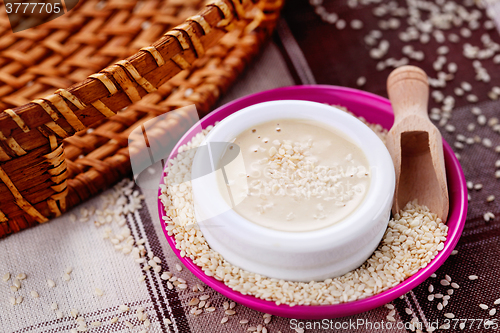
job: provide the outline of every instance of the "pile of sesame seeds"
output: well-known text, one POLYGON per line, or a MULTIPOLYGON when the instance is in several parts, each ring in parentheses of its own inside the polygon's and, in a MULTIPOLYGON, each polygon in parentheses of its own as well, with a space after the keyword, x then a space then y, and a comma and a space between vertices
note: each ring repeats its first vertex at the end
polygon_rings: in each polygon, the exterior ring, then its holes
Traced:
POLYGON ((196 147, 200 145, 206 135, 213 127, 209 126, 180 148, 176 157, 168 162, 167 173, 160 198, 165 208, 166 215, 164 219, 169 236, 174 236, 176 243, 176 247, 180 252, 182 257, 188 257, 203 270, 205 274, 225 283, 228 287, 245 295, 251 295, 277 304, 300 305, 322 305, 348 302, 374 295, 395 286, 424 267, 443 249, 447 234, 447 226, 425 207, 410 203, 391 220, 381 243, 372 256, 359 268, 340 277, 318 282, 300 283, 269 278, 243 270, 227 262, 221 255, 210 248, 196 222, 194 216, 191 187, 189 180, 191 167, 196 147), (179 188, 182 182, 182 192, 179 188))

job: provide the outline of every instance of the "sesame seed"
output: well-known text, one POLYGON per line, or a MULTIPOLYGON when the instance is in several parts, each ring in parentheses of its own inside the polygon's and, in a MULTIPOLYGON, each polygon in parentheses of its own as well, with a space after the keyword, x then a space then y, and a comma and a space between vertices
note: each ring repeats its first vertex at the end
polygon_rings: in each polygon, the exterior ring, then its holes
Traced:
POLYGON ((485 222, 489 222, 490 220, 495 218, 495 215, 491 212, 487 212, 483 215, 483 220, 484 218, 485 222))
POLYGON ((457 283, 453 282, 451 283, 451 287, 455 289, 459 289, 459 285, 457 283))
POLYGON ((405 312, 409 315, 413 314, 412 310, 408 308, 405 308, 405 312))
POLYGON ((56 310, 55 313, 56 313, 56 317, 59 319, 63 318, 63 314, 60 310, 56 310))
POLYGON ((13 305, 17 304, 16 303, 16 298, 14 297, 9 297, 9 302, 13 305))
POLYGON ((434 300, 434 296, 435 295, 431 294, 430 295, 429 294, 427 298, 428 300, 429 301, 433 301, 434 300))
POLYGON ((8 272, 4 274, 2 278, 3 281, 6 282, 10 279, 10 275, 11 276, 9 272, 8 272))
POLYGON ((58 307, 57 303, 52 303, 51 306, 52 311, 53 310, 57 310, 58 308, 58 307))
POLYGON ((226 315, 230 316, 235 314, 236 312, 233 310, 226 310, 225 313, 226 315))
POLYGON ((434 273, 432 273, 430 277, 432 278, 436 278, 438 276, 434 273))
POLYGON ((197 298, 193 298, 188 304, 188 306, 194 306, 199 304, 200 300, 197 298))
POLYGON ((221 325, 222 324, 226 323, 229 319, 228 317, 223 317, 221 321, 221 325))
POLYGON ((485 147, 491 148, 493 145, 493 144, 491 140, 492 139, 487 138, 483 138, 482 142, 485 147))
POLYGON ((176 266, 177 271, 181 272, 182 270, 182 266, 179 264, 174 265, 176 266))
POLYGON ((118 309, 120 313, 121 313, 129 311, 130 308, 128 306, 124 305, 120 305, 118 309))
POLYGON ((442 280, 441 279, 440 284, 444 286, 449 286, 450 284, 450 282, 446 280, 442 280))
POLYGON ((484 310, 487 310, 488 308, 489 307, 485 304, 479 304, 479 307, 484 310))
POLYGON ((21 280, 23 280, 27 278, 27 275, 23 273, 21 273, 17 275, 16 278, 16 279, 21 280))
POLYGON ((130 329, 131 329, 135 326, 133 324, 128 321, 124 321, 124 324, 130 329))
POLYGON ((437 308, 439 311, 443 310, 443 304, 442 303, 438 303, 437 308))
POLYGON ((487 118, 483 115, 479 115, 477 118, 477 120, 478 124, 482 126, 486 125, 487 121, 487 118))
POLYGON ((493 308, 489 311, 489 314, 490 316, 494 316, 496 314, 496 310, 497 309, 493 308))
POLYGON ((146 277, 145 275, 140 275, 142 276, 139 276, 137 280, 139 281, 137 282, 141 282, 145 281, 146 277))
POLYGON ((448 53, 449 52, 449 48, 448 47, 443 45, 443 46, 438 47, 437 52, 440 55, 444 55, 448 53))
POLYGON ((458 252, 458 250, 452 250, 451 255, 456 255, 458 252))
POLYGON ((466 82, 461 82, 461 87, 463 90, 468 92, 472 90, 472 85, 470 83, 466 82))
POLYGON ((356 85, 360 87, 364 85, 366 82, 366 78, 362 76, 358 78, 356 82, 356 85))
POLYGON ((32 290, 30 293, 33 298, 39 298, 39 295, 37 291, 32 290))
POLYGON ((49 280, 48 278, 47 283, 50 288, 56 287, 54 286, 56 285, 54 281, 50 279, 49 280))
POLYGON ((234 309, 236 307, 236 303, 235 302, 231 302, 229 308, 230 309, 234 309))
POLYGON ((65 281, 69 281, 71 278, 69 274, 65 273, 63 276, 63 280, 65 281))
POLYGON ((110 321, 111 324, 118 322, 118 317, 113 317, 110 321))
POLYGON ((443 315, 447 318, 451 319, 455 318, 455 315, 452 313, 446 313, 443 315))
POLYGON ((448 125, 445 125, 445 130, 448 132, 454 132, 456 128, 454 128, 456 127, 450 124, 446 124, 448 125))
POLYGON ((214 307, 208 307, 210 308, 206 308, 205 311, 206 312, 213 312, 217 309, 214 307))
POLYGON ((72 267, 67 267, 65 271, 66 274, 71 274, 73 269, 72 267))
POLYGON ((467 102, 474 103, 476 103, 478 100, 477 96, 473 94, 469 94, 468 96, 467 94, 466 100, 467 98, 467 102))
POLYGON ((97 321, 93 322, 90 324, 94 327, 98 327, 101 326, 101 322, 97 321))
POLYGON ((101 289, 97 288, 95 288, 95 293, 97 296, 101 296, 103 295, 103 291, 101 289))
POLYGON ((77 318, 78 314, 78 310, 74 309, 71 309, 70 314, 72 317, 77 318))
POLYGON ((243 319, 242 321, 241 319, 239 323, 243 325, 248 324, 249 321, 247 319, 243 319))
POLYGON ((363 28, 363 22, 360 20, 355 19, 350 22, 351 28, 356 29, 354 30, 358 30, 363 28))

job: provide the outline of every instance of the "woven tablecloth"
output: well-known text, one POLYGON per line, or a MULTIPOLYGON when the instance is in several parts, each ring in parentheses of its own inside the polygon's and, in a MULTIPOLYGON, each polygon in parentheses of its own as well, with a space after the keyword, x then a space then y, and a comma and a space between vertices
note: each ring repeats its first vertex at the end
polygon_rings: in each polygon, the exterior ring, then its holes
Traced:
MULTIPOLYGON (((0 332, 67 332, 80 326, 78 317, 83 318, 90 332, 244 332, 250 327, 265 326, 268 332, 301 332, 294 327, 305 327, 307 332, 343 331, 348 332, 399 332, 412 331, 403 324, 417 320, 427 326, 446 323, 444 313, 454 313, 449 331, 460 331, 458 323, 467 322, 464 331, 473 332, 495 331, 478 327, 479 320, 497 320, 494 301, 500 297, 497 267, 500 263, 499 182, 495 175, 500 143, 498 122, 500 103, 487 95, 495 85, 500 86, 500 72, 492 57, 480 61, 490 77, 489 82, 478 82, 472 59, 463 57, 464 43, 482 47, 481 36, 486 32, 496 44, 500 42, 496 29, 485 30, 486 12, 481 8, 480 28, 471 32, 471 37, 463 37, 459 27, 444 32, 456 34, 460 40, 437 43, 432 34, 428 43, 402 42, 398 35, 407 28, 406 18, 400 18, 400 28, 380 30, 381 20, 388 21, 391 15, 375 16, 372 11, 381 4, 370 1, 321 0, 301 1, 288 1, 273 41, 267 45, 262 54, 224 97, 220 104, 251 93, 282 86, 297 84, 330 84, 354 87, 385 96, 385 81, 392 68, 377 70, 378 63, 392 57, 398 60, 405 56, 403 46, 409 43, 426 57, 421 61, 410 59, 409 63, 420 66, 434 79, 438 75, 432 64, 438 59, 437 48, 443 45, 448 46, 447 61, 457 63, 458 70, 444 88, 432 88, 455 98, 450 120, 443 121, 441 116, 433 116, 445 138, 459 155, 467 180, 471 182, 469 209, 466 224, 455 254, 426 282, 392 303, 397 321, 390 330, 378 327, 392 310, 384 306, 349 318, 340 318, 327 323, 338 329, 306 329, 315 323, 274 317, 265 325, 263 314, 239 305, 235 307, 236 314, 223 324, 225 298, 202 284, 187 269, 177 270, 178 261, 164 238, 157 212, 157 190, 137 188, 132 181, 125 181, 119 188, 130 188, 124 202, 116 202, 116 191, 110 190, 55 220, 0 240, 0 278, 9 271, 12 277, 7 281, 0 280, 0 332), (152 270, 144 272, 129 254, 125 254, 106 238, 107 223, 97 227, 93 222, 98 214, 86 219, 87 213, 97 209, 102 216, 113 214, 115 210, 127 205, 131 202, 142 202, 135 213, 125 213, 122 227, 128 226, 135 242, 143 243, 144 247, 161 261, 162 271, 169 271, 179 278, 186 280, 187 289, 169 288, 168 283, 152 270), (434 285, 434 293, 447 295, 447 288, 439 284, 447 275, 460 286, 451 296, 445 309, 437 310, 438 300, 428 301, 429 285, 434 285), (371 46, 366 44, 365 38, 375 28, 384 35, 376 43, 386 39, 390 44, 388 52, 381 60, 370 57, 371 46), (207 294, 215 312, 192 316, 189 301, 207 294), (18 291, 12 292, 13 278, 20 273, 26 274, 18 291), (464 82, 469 82, 473 90, 459 97, 455 91, 464 82), (147 314, 148 320, 139 321, 137 309, 147 314), (470 94, 477 96, 478 101, 465 97, 470 94), (49 287, 48 279, 55 281, 55 287, 49 287), (12 297, 21 304, 11 305, 12 297), (241 325, 240 320, 248 320, 248 324, 241 325), (198 292, 191 289, 199 284, 198 292), (131 310, 121 312, 124 306, 131 310)), ((406 1, 383 1, 388 8, 407 8, 406 1)), ((444 106, 431 98, 430 109, 444 106)), ((494 3, 490 12, 495 15, 494 3)), ((113 233, 121 228, 115 225, 113 233)))

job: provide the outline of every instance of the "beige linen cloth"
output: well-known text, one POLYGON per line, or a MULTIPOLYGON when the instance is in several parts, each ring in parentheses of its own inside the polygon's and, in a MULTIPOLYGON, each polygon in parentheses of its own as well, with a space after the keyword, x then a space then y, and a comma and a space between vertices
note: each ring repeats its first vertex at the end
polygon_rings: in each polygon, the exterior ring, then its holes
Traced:
MULTIPOLYGON (((175 276, 187 280, 188 288, 184 290, 168 289, 167 282, 152 270, 144 272, 131 256, 118 251, 109 240, 103 238, 107 224, 97 227, 93 223, 95 217, 82 220, 81 210, 101 209, 108 201, 114 190, 110 190, 50 222, 0 240, 0 333, 34 332, 38 333, 69 332, 82 326, 70 312, 75 310, 84 319, 88 332, 197 332, 246 332, 249 327, 265 326, 268 332, 295 332, 290 319, 273 317, 270 323, 264 325, 263 314, 240 305, 235 306, 236 315, 230 317, 227 323, 221 324, 221 319, 225 316, 223 305, 228 299, 206 286, 203 292, 193 292, 192 287, 202 283, 185 268, 179 272, 176 267, 180 262, 170 248, 162 232, 157 211, 157 190, 140 190, 145 199, 141 209, 134 213, 125 214, 126 222, 135 241, 144 240, 144 246, 147 252, 152 251, 161 261, 162 271, 171 271, 175 276), (206 294, 217 311, 196 316, 190 315, 189 300, 206 294), (11 289, 15 276, 24 272, 28 278, 20 281, 22 287, 14 293, 11 289), (142 306, 151 324, 138 320, 136 312, 142 306), (63 278, 67 267, 73 268, 68 282, 63 278), (11 305, 11 297, 22 298, 21 304, 11 305), (6 283, 1 278, 7 271, 12 275, 6 283), (125 305, 131 309, 126 312, 120 312, 119 305, 125 305), (55 281, 55 287, 49 287, 47 279, 55 281), (245 325, 238 323, 245 318, 250 322, 245 325), (40 297, 33 297, 31 291, 36 291, 40 297), (57 303, 57 311, 52 308, 52 303, 57 303), (97 295, 96 288, 102 291, 102 296, 97 295), (142 275, 146 275, 144 281, 138 281, 142 275), (118 317, 117 323, 112 323, 113 317, 118 317), (126 321, 135 326, 129 328, 126 321)), ((241 96, 272 88, 295 84, 275 43, 270 43, 258 60, 226 95, 224 103, 241 96)), ((338 319, 342 322, 364 319, 374 322, 384 320, 389 310, 384 307, 350 318, 338 319)), ((158 182, 159 172, 152 176, 158 182)), ((116 233, 119 228, 115 225, 113 229, 116 233)), ((401 320, 397 313, 396 319, 401 320)))

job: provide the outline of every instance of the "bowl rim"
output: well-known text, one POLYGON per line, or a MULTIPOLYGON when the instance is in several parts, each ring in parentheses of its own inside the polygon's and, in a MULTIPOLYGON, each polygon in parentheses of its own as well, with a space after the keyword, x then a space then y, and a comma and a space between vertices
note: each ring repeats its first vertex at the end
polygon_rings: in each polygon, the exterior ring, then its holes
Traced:
MULTIPOLYGON (((447 222, 449 228, 444 247, 430 263, 412 276, 399 284, 381 293, 359 300, 342 304, 309 306, 303 305, 291 306, 283 304, 277 305, 273 302, 260 299, 250 295, 245 295, 233 290, 220 281, 206 275, 190 258, 181 256, 180 252, 176 247, 174 238, 168 235, 166 224, 162 222, 166 215, 161 201, 158 197, 158 211, 165 236, 170 246, 181 262, 198 278, 213 289, 227 297, 239 303, 255 310, 283 317, 301 319, 314 319, 337 318, 356 314, 370 310, 388 303, 421 284, 445 262, 458 242, 464 226, 468 207, 466 182, 461 166, 452 149, 443 138, 444 153, 450 196, 450 211, 447 222)), ((338 105, 344 105, 352 112, 358 115, 356 110, 349 108, 348 104, 355 104, 358 109, 374 110, 378 112, 368 112, 363 115, 366 120, 372 123, 377 123, 388 129, 392 124, 394 116, 389 100, 377 95, 351 88, 325 85, 305 85, 301 86, 290 86, 264 91, 239 98, 218 108, 206 116, 197 124, 190 129, 177 143, 168 159, 175 158, 178 148, 189 141, 198 133, 197 129, 204 128, 217 122, 221 116, 226 113, 230 114, 247 106, 266 101, 285 99, 307 100, 338 105), (375 120, 377 116, 383 114, 382 119, 375 120)), ((165 169, 162 171, 158 196, 161 196, 161 186, 164 182, 165 169)))

